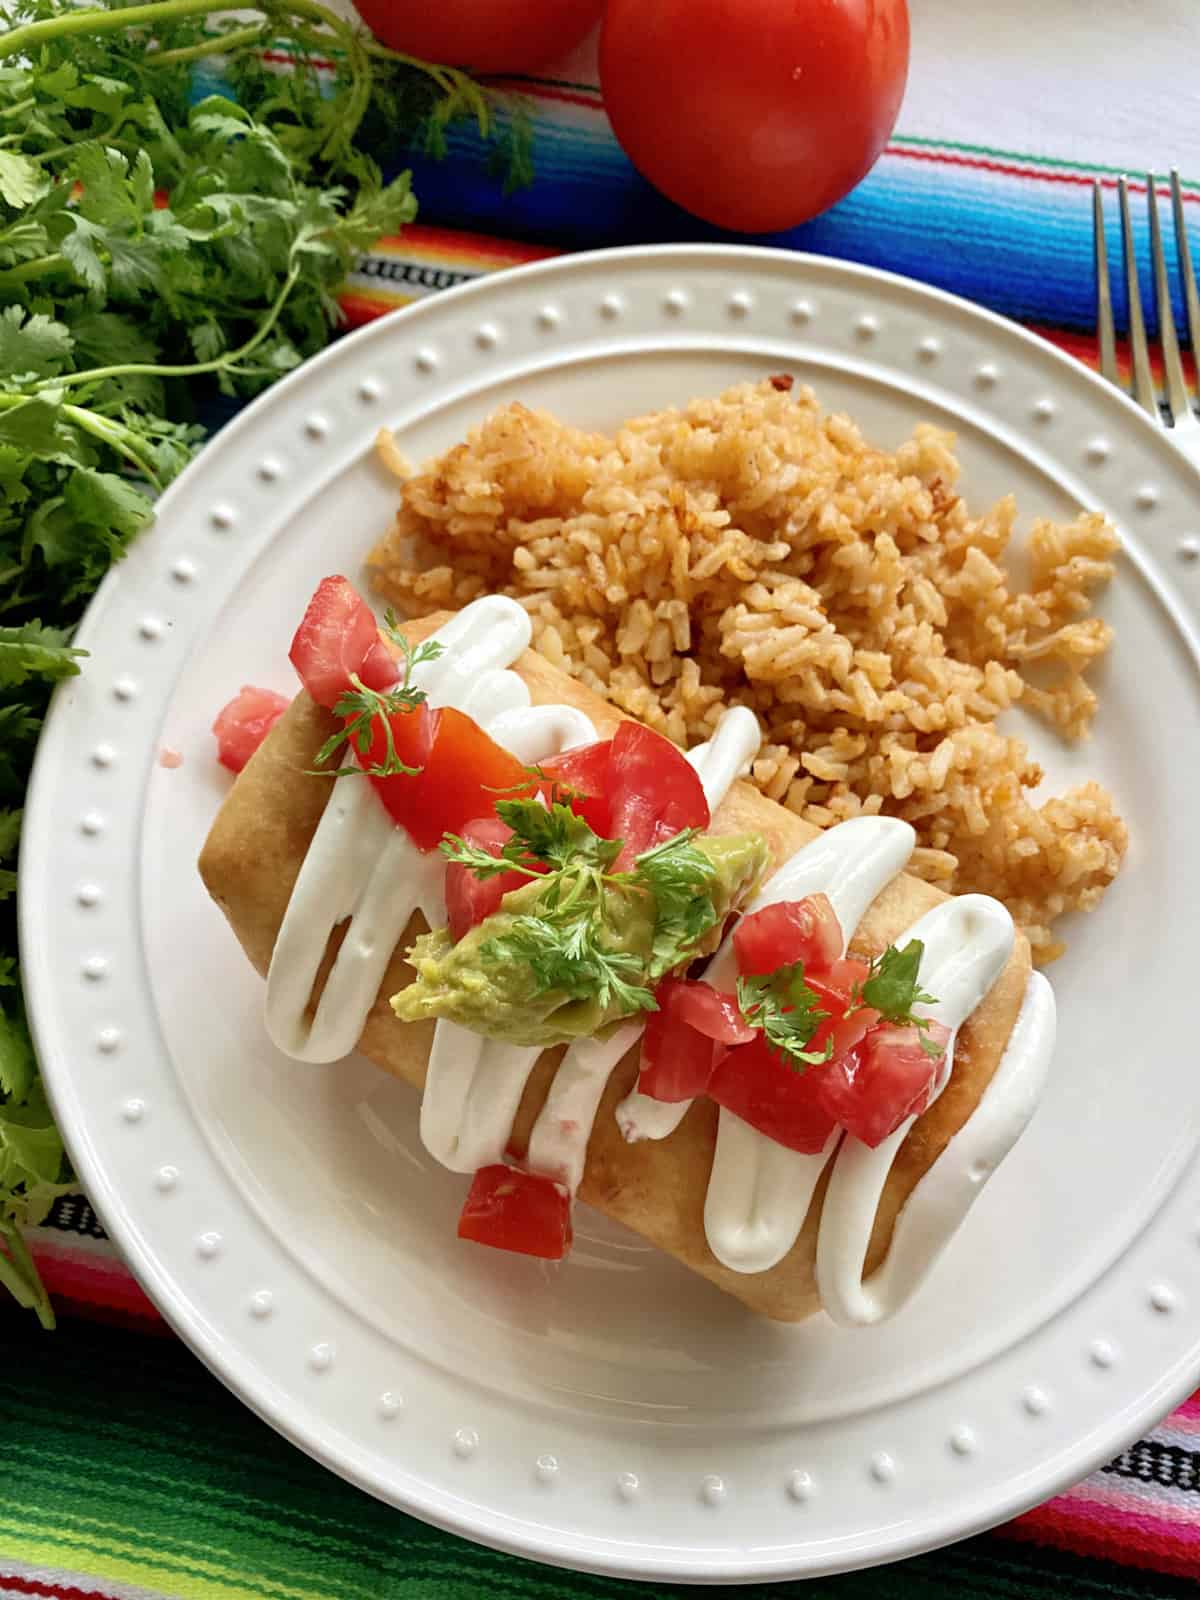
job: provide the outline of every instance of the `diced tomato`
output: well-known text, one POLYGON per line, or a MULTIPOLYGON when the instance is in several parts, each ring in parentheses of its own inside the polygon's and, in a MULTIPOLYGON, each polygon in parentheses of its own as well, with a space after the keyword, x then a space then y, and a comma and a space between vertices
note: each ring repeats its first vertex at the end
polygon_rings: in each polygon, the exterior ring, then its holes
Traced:
MULTIPOLYGON (((483 881, 467 868, 452 862, 446 870, 445 895, 451 936, 456 941, 473 927, 498 910, 504 895, 530 881, 528 874, 514 870, 483 881)), ((499 857, 513 831, 497 817, 480 817, 466 824, 460 832, 464 839, 486 850, 494 857, 499 857)), ((540 872, 546 869, 540 862, 530 862, 531 868, 540 872)))
POLYGON ((379 691, 387 689, 395 683, 401 674, 396 659, 381 637, 377 636, 366 656, 358 675, 366 687, 379 691))
POLYGON ((483 1245, 552 1260, 564 1259, 572 1245, 571 1204, 569 1190, 550 1179, 497 1163, 477 1171, 459 1220, 457 1236, 483 1245))
POLYGON ((626 870, 637 855, 687 828, 707 829, 711 816, 698 774, 673 742, 636 722, 623 721, 614 736, 609 766, 608 795, 611 811, 610 837, 626 841, 614 869, 626 870))
POLYGON ((824 984, 848 1000, 856 988, 860 988, 870 975, 870 964, 849 956, 832 962, 820 970, 820 977, 824 984))
POLYGON ((746 1043, 755 1036, 755 1030, 746 1024, 733 998, 700 981, 665 977, 654 992, 660 1009, 649 1014, 643 1037, 638 1090, 656 1099, 673 1103, 691 1099, 705 1092, 714 1067, 717 1044, 746 1043))
POLYGON ((664 989, 668 994, 668 1003, 682 1019, 698 1032, 720 1043, 731 1044, 749 1043, 757 1031, 746 1022, 733 996, 723 992, 703 981, 668 977, 660 983, 656 992, 660 1005, 664 1005, 664 989))
MULTIPOLYGON (((371 778, 392 815, 423 851, 435 848, 446 832, 460 833, 468 823, 493 811, 500 791, 527 792, 534 786, 522 764, 488 736, 470 716, 452 708, 431 709, 424 702, 412 711, 393 713, 389 719, 396 752, 406 766, 421 768, 420 772, 371 778)), ((388 752, 382 718, 376 718, 371 749, 362 762, 368 766, 384 765, 388 752)))
POLYGON ((909 1118, 928 1108, 949 1036, 948 1028, 931 1022, 925 1037, 943 1053, 934 1058, 925 1052, 915 1027, 882 1023, 872 1028, 857 1047, 833 1061, 819 1071, 816 1081, 822 1105, 852 1135, 873 1149, 909 1118))
POLYGON ((241 771, 275 724, 288 708, 289 700, 273 691, 252 686, 245 686, 220 712, 212 725, 217 741, 219 761, 235 774, 241 771))
POLYGON ((835 1118, 829 1113, 818 1094, 817 1081, 825 1067, 810 1067, 803 1072, 794 1071, 769 1048, 765 1035, 759 1030, 752 1042, 730 1048, 718 1046, 716 1063, 707 1091, 711 1098, 778 1143, 802 1153, 820 1153, 837 1123, 835 1118))
POLYGON ((317 703, 332 709, 341 695, 351 687, 351 674, 360 675, 366 659, 380 643, 375 618, 363 599, 345 577, 331 576, 323 579, 313 596, 292 641, 289 656, 306 690, 317 703))
POLYGON ((741 918, 734 932, 733 941, 739 972, 744 976, 767 975, 798 961, 804 961, 806 970, 822 970, 841 957, 844 946, 842 931, 830 901, 824 894, 818 893, 801 899, 776 902, 741 918))
POLYGON ((600 837, 610 837, 611 815, 608 794, 612 740, 603 740, 569 751, 540 763, 542 770, 550 781, 542 786, 542 792, 549 801, 556 786, 572 791, 571 807, 600 837))
POLYGON ((847 1015, 848 997, 824 981, 824 975, 806 974, 804 981, 817 997, 819 1009, 826 1013, 825 1019, 821 1021, 807 1048, 816 1051, 824 1050, 828 1040, 832 1039, 833 1059, 852 1051, 879 1020, 879 1012, 867 1006, 858 1006, 847 1015))

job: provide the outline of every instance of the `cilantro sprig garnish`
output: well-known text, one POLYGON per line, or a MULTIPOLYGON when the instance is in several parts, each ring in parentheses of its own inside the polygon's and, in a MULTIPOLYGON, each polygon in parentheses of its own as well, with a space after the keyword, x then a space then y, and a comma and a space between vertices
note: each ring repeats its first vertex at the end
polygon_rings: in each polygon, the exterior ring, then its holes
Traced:
POLYGON ((316 754, 314 775, 333 777, 356 776, 385 777, 396 775, 414 776, 423 769, 406 765, 397 753, 390 717, 397 713, 411 713, 427 699, 425 692, 411 680, 415 667, 439 658, 444 652, 444 645, 432 638, 413 647, 400 631, 394 611, 385 612, 384 631, 400 651, 404 665, 400 679, 387 689, 377 690, 365 685, 357 674, 351 674, 352 687, 339 698, 333 709, 344 721, 344 726, 328 738, 316 754), (368 766, 358 762, 331 769, 326 764, 347 743, 362 756, 368 756, 373 745, 377 720, 385 738, 385 757, 383 762, 368 766))
POLYGON ((810 1051, 807 1047, 828 1013, 821 1009, 819 998, 806 982, 804 962, 798 960, 764 976, 740 977, 737 983, 737 1002, 744 1018, 753 1027, 761 1028, 771 1052, 793 1071, 803 1073, 808 1066, 820 1064, 830 1059, 833 1047, 832 1036, 821 1049, 810 1051))
POLYGON ((694 843, 696 830, 685 830, 637 856, 630 871, 611 872, 624 841, 602 838, 566 804, 529 799, 498 801, 495 812, 514 832, 497 857, 456 835, 447 835, 440 847, 446 858, 484 879, 515 870, 542 884, 535 914, 518 914, 504 931, 481 947, 485 961, 521 963, 533 973, 536 993, 559 991, 571 999, 592 999, 627 1014, 658 1009, 651 984, 690 955, 718 920, 712 894, 717 867, 694 843), (628 897, 651 898, 654 916, 649 958, 613 947, 610 928, 628 897))
POLYGON ((850 1010, 867 1006, 877 1010, 883 1019, 898 1026, 916 1027, 922 1048, 931 1059, 940 1058, 944 1049, 928 1037, 929 1019, 914 1013, 914 1006, 936 1004, 936 998, 921 988, 918 975, 925 948, 922 940, 912 939, 902 948, 890 945, 872 961, 868 977, 852 989, 850 1010))

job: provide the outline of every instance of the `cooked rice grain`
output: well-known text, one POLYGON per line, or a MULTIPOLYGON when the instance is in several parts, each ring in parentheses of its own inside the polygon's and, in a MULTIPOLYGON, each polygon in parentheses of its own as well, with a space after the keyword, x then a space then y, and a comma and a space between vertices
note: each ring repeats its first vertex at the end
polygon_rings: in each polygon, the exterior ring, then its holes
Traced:
POLYGON ((822 414, 811 391, 769 380, 627 422, 614 437, 582 431, 516 403, 497 413, 425 470, 411 475, 394 447, 383 455, 403 481, 397 523, 370 557, 377 590, 409 615, 459 606, 487 591, 510 593, 530 611, 536 646, 551 660, 684 747, 708 736, 725 707, 740 702, 758 713, 766 735, 752 777, 764 792, 820 826, 878 810, 910 820, 920 837, 912 868, 948 890, 989 892, 1007 902, 1043 962, 1062 951, 1051 924, 1066 911, 1093 908, 1120 866, 1127 834, 1107 792, 1090 783, 1036 807, 1026 797, 1042 776, 1024 743, 997 730, 996 717, 1019 703, 1073 741, 1087 733, 1097 700, 1084 675, 1111 643, 1108 625, 1090 613, 1092 592, 1113 575, 1117 536, 1102 515, 1086 513, 1063 525, 1036 521, 1028 538, 1029 590, 1015 592, 1002 566, 1017 512, 1011 496, 976 517, 958 495, 953 435, 924 423, 893 453, 871 447, 848 417, 822 414))

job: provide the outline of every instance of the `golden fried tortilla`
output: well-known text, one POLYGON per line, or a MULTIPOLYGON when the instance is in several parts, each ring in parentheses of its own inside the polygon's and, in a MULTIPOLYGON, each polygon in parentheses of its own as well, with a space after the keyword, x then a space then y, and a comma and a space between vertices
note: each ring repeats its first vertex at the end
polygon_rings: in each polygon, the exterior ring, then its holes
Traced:
MULTIPOLYGON (((798 1322, 820 1308, 814 1273, 817 1226, 825 1185, 822 1180, 797 1243, 781 1264, 761 1274, 737 1274, 716 1261, 707 1244, 702 1216, 717 1127, 717 1106, 706 1099, 695 1102, 674 1134, 662 1142, 625 1143, 613 1111, 637 1079, 638 1053, 635 1048, 611 1075, 592 1134, 580 1197, 694 1269, 754 1310, 773 1319, 798 1322)), ((331 790, 330 780, 308 776, 321 743, 336 729, 334 716, 301 693, 235 782, 212 827, 198 863, 204 881, 257 971, 264 976, 296 877, 331 790)), ((896 1216, 912 1189, 971 1114, 998 1064, 1020 1007, 1030 969, 1029 945, 1019 933, 1016 946, 996 985, 959 1032, 951 1083, 913 1128, 896 1158, 881 1201, 867 1260, 869 1273, 885 1256, 896 1216)), ((387 1001, 413 978, 403 953, 425 925, 418 916, 397 948, 360 1040, 360 1048, 375 1064, 422 1090, 433 1026, 398 1022, 387 1001)), ((744 782, 738 782, 712 819, 712 833, 761 832, 778 867, 818 831, 744 782)), ((946 895, 906 873, 893 881, 874 902, 853 937, 852 952, 867 957, 877 954, 946 895)), ((530 650, 515 665, 536 703, 571 703, 590 716, 602 738, 612 735, 623 714, 530 650)), ((520 1108, 510 1149, 520 1159, 562 1051, 546 1051, 532 1075, 520 1108)), ((419 641, 448 620, 444 612, 404 626, 410 640, 419 641)), ((334 933, 325 970, 331 962, 339 935, 334 933)))

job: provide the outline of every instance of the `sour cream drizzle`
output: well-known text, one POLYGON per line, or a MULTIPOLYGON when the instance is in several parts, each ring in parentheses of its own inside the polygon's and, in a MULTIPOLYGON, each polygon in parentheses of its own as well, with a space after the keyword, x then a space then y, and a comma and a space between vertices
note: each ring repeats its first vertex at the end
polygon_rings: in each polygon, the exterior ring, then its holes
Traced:
MULTIPOLYGON (((737 1272, 756 1273, 776 1265, 795 1244, 823 1171, 836 1151, 818 1231, 817 1276, 822 1303, 836 1322, 870 1323, 890 1314, 911 1295, 1029 1119, 1044 1083, 1055 1036, 1054 1000, 1046 979, 1034 974, 1001 1062, 974 1113, 912 1192, 897 1218, 888 1255, 868 1283, 861 1278, 876 1213, 891 1165, 914 1119, 873 1150, 837 1130, 814 1157, 787 1150, 722 1109, 705 1210, 706 1235, 715 1257, 737 1272)), ((335 783, 297 878, 269 966, 266 1011, 268 1032, 286 1054, 311 1062, 333 1061, 354 1049, 403 931, 418 908, 432 927, 445 922, 444 864, 438 852, 422 853, 394 823, 369 783, 335 783), (332 933, 345 922, 345 934, 313 1015, 309 1001, 332 933)), ((445 653, 413 671, 431 705, 462 709, 524 763, 543 760, 598 737, 591 721, 573 706, 531 706, 528 688, 510 667, 531 640, 528 614, 509 598, 490 596, 472 603, 435 634, 445 653)), ((436 1028, 421 1111, 420 1134, 431 1155, 465 1174, 503 1159, 525 1086, 542 1050, 491 1040, 441 1019, 436 1028)), ((920 981, 939 1001, 925 1010, 952 1030, 936 1092, 950 1079, 956 1032, 995 982, 1012 949, 1014 930, 1005 908, 984 896, 964 896, 938 906, 904 933, 925 943, 920 981)), ((894 819, 864 816, 830 829, 796 854, 771 879, 751 909, 824 891, 848 936, 883 887, 904 868, 916 839, 910 826, 894 819)), ((588 1143, 608 1076, 639 1039, 643 1024, 631 1018, 605 1038, 580 1039, 565 1053, 531 1135, 527 1165, 575 1189, 582 1177, 588 1143)), ((759 748, 759 725, 750 711, 735 707, 724 715, 712 740, 688 753, 714 812, 759 748)), ((616 1109, 626 1139, 667 1137, 689 1107, 659 1103, 634 1091, 616 1109)), ((731 940, 725 941, 704 975, 717 988, 733 990, 737 976, 731 940)))
MULTIPOLYGON (((770 1269, 785 1257, 796 1241, 825 1166, 834 1158, 817 1231, 817 1279, 822 1305, 836 1322, 866 1324, 892 1314, 912 1294, 956 1230, 986 1179, 1015 1142, 1036 1105, 1052 1054, 1055 1016, 1052 990, 1039 973, 1033 975, 1001 1062, 974 1113, 918 1184, 897 1218, 888 1255, 867 1284, 861 1278, 877 1210, 894 1158, 916 1119, 911 1117, 874 1151, 836 1129, 822 1152, 810 1156, 787 1150, 722 1108, 705 1211, 706 1237, 715 1256, 733 1270, 752 1274, 770 1269)), ((957 1031, 991 989, 1011 954, 1016 933, 1007 910, 988 896, 966 895, 942 903, 905 930, 897 943, 919 938, 925 945, 919 980, 938 1002, 918 1009, 952 1030, 934 1094, 940 1094, 951 1076, 957 1031)), ((819 891, 829 895, 845 933, 851 934, 873 898, 904 865, 912 848, 912 831, 888 818, 860 818, 830 830, 794 856, 771 881, 754 907, 819 891), (851 876, 845 870, 853 859, 860 869, 851 876)), ((732 949, 726 945, 705 975, 718 987, 733 987, 732 949)))
MULTIPOLYGON (((432 927, 445 923, 444 864, 437 853, 422 853, 392 820, 369 782, 330 780, 333 789, 297 877, 276 942, 267 978, 266 1025, 273 1042, 292 1058, 329 1063, 353 1051, 396 945, 415 910, 421 909, 432 927), (348 919, 345 935, 313 1016, 309 1018, 309 1001, 331 934, 348 919)), ((524 609, 506 597, 488 596, 471 603, 433 635, 444 647, 443 655, 414 669, 413 680, 433 706, 454 706, 486 726, 529 705, 529 692, 522 679, 506 669, 530 643, 531 625, 524 609)))

